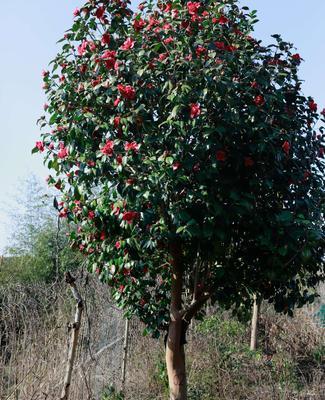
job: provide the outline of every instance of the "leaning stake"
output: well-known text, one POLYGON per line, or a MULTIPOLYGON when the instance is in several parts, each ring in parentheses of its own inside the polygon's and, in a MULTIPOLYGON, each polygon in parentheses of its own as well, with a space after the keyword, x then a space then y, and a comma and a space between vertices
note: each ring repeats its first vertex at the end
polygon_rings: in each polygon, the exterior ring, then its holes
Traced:
POLYGON ((61 396, 60 400, 68 400, 69 396, 71 381, 72 373, 75 359, 81 320, 83 308, 83 301, 76 286, 75 281, 76 280, 68 271, 65 275, 65 280, 70 286, 73 296, 76 301, 76 307, 75 318, 71 328, 72 329, 71 338, 70 348, 68 358, 65 378, 61 396))

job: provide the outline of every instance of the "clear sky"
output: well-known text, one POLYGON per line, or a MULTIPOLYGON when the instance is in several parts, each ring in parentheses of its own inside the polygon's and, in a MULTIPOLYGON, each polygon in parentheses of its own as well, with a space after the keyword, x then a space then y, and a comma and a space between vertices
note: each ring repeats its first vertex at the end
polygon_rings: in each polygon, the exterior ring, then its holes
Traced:
MULTIPOLYGON (((31 155, 30 151, 39 135, 36 121, 42 112, 44 99, 41 87, 41 72, 56 54, 56 42, 71 25, 73 10, 85 2, 81 0, 16 0, 11 2, 3 0, 1 5, 0 42, 0 116, 1 120, 0 133, 0 253, 5 245, 10 221, 6 211, 19 185, 19 180, 26 178, 32 172, 44 179, 47 174, 40 157, 31 155)), ((284 38, 294 43, 305 61, 301 69, 301 76, 305 81, 304 90, 306 94, 313 95, 321 107, 325 106, 325 78, 324 74, 325 56, 324 46, 325 30, 324 18, 325 12, 325 0, 308 1, 304 0, 244 0, 240 2, 258 10, 259 22, 254 36, 265 41, 270 41, 269 36, 274 33, 281 33, 284 38)), ((139 1, 133 1, 134 6, 139 1)))

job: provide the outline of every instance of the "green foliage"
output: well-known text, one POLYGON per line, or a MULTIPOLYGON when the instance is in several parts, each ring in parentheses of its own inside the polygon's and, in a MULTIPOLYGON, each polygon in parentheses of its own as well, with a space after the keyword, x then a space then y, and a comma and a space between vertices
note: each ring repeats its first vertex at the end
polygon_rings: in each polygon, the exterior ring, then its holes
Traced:
POLYGON ((113 386, 110 386, 105 389, 104 390, 101 397, 101 400, 124 400, 124 395, 116 390, 113 386))
POLYGON ((16 204, 11 205, 11 210, 13 223, 11 230, 11 243, 6 252, 0 264, 0 284, 7 284, 41 282, 49 283, 62 278, 65 271, 74 269, 81 264, 82 256, 69 247, 67 224, 58 224, 56 214, 54 209, 48 200, 53 196, 45 190, 35 177, 31 177, 21 186, 22 194, 19 194, 16 204))
POLYGON ((54 172, 48 182, 63 192, 60 214, 79 228, 71 234, 71 241, 88 259, 90 268, 112 287, 116 302, 147 324, 147 331, 156 335, 168 324, 173 248, 179 249, 187 292, 209 292, 212 301, 237 309, 250 306, 253 292, 275 304, 276 310, 291 314, 293 308, 313 300, 312 290, 324 276, 324 174, 324 128, 317 124, 321 118, 313 99, 302 94, 298 70, 301 60, 291 44, 274 34, 274 43, 267 47, 251 36, 256 22, 256 14, 238 6, 238 2, 207 0, 198 4, 176 0, 169 3, 144 2, 135 16, 128 7, 129 1, 114 2, 98 1, 86 2, 76 17, 73 25, 61 41, 62 49, 52 63, 52 72, 44 72, 44 86, 48 99, 48 114, 39 120, 44 132, 34 151, 45 151, 45 164, 54 172))

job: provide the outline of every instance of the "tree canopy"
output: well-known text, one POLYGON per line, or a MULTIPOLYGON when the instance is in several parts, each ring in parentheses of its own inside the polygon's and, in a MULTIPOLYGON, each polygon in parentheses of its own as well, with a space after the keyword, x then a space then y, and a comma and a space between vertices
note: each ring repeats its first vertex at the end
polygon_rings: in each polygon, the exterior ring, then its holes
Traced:
POLYGON ((44 132, 34 151, 45 152, 45 164, 54 171, 47 181, 61 191, 60 216, 74 222, 78 228, 71 235, 71 240, 87 257, 90 268, 112 287, 116 301, 147 324, 148 330, 155 335, 168 325, 172 282, 179 272, 184 301, 189 298, 188 318, 207 298, 237 309, 251 303, 252 292, 274 303, 277 310, 286 312, 313 299, 312 289, 324 276, 324 143, 323 116, 319 115, 314 98, 303 96, 298 71, 302 58, 280 35, 274 35, 274 43, 268 46, 253 37, 256 14, 245 7, 240 8, 236 0, 191 2, 175 1, 141 3, 136 13, 131 12, 128 0, 94 1, 76 10, 73 26, 60 41, 63 47, 51 64, 51 71, 43 72, 44 86, 48 99, 47 114, 39 120, 44 132))

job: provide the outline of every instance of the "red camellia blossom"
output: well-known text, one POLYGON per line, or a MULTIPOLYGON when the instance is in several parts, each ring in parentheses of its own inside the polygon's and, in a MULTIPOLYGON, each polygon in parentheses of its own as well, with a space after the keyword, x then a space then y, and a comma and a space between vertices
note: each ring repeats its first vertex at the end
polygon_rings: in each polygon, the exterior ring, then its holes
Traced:
POLYGON ((283 151, 288 155, 291 148, 291 146, 289 142, 287 141, 285 141, 282 146, 283 151))
POLYGON ((133 26, 136 31, 138 31, 142 30, 145 26, 146 25, 145 21, 141 18, 136 18, 133 23, 133 26))
POLYGON ((101 231, 100 236, 100 240, 104 241, 106 239, 106 235, 105 231, 101 231))
POLYGON ((226 48, 226 44, 223 42, 218 41, 214 42, 214 43, 217 48, 217 49, 221 50, 225 50, 226 48))
POLYGON ((254 164, 254 160, 250 157, 245 157, 244 159, 244 163, 245 167, 252 167, 254 164))
POLYGON ((44 143, 41 141, 37 141, 35 145, 37 149, 41 152, 43 152, 45 148, 44 143))
POLYGON ((101 41, 101 42, 103 46, 105 45, 109 45, 110 43, 111 38, 109 33, 104 33, 106 34, 103 34, 101 41))
POLYGON ((201 6, 201 3, 199 2, 188 2, 187 5, 188 11, 190 15, 197 15, 198 11, 201 6))
POLYGON ((76 17, 80 15, 80 11, 79 8, 76 8, 73 13, 74 16, 76 17))
POLYGON ((117 154, 116 160, 118 164, 122 164, 123 160, 123 158, 121 154, 119 154, 118 156, 117 154))
POLYGON ((196 56, 199 57, 203 55, 207 52, 206 48, 200 45, 196 48, 196 56))
POLYGON ((164 44, 168 45, 169 44, 173 42, 174 42, 174 38, 170 37, 169 37, 164 40, 164 44))
POLYGON ((196 103, 192 103, 191 105, 190 103, 190 117, 193 119, 199 116, 201 113, 200 105, 196 103))
POLYGON ((104 155, 112 156, 113 152, 114 145, 114 141, 108 140, 102 148, 101 151, 104 155))
POLYGON ((124 146, 125 151, 132 151, 137 152, 139 148, 139 145, 134 141, 132 142, 126 142, 124 146))
POLYGON ((84 40, 78 47, 78 52, 79 56, 83 56, 86 51, 88 45, 88 41, 86 40, 84 40))
POLYGON ((318 107, 314 100, 310 100, 308 104, 309 108, 312 112, 317 112, 317 107, 318 107))
POLYGON ((229 19, 224 16, 222 16, 216 20, 216 22, 222 25, 227 24, 229 21, 229 19))
POLYGON ((68 151, 66 147, 65 147, 63 143, 60 143, 60 149, 57 155, 59 157, 57 158, 63 159, 67 157, 68 155, 68 151))
POLYGON ((118 240, 115 244, 115 248, 118 249, 120 249, 121 248, 121 244, 118 240))
POLYGON ((257 104, 255 105, 259 107, 264 105, 265 104, 265 100, 263 96, 261 95, 257 95, 254 100, 254 103, 257 104))
POLYGON ((297 54, 293 54, 292 57, 293 59, 297 61, 301 61, 301 58, 300 54, 296 53, 297 54))
POLYGON ((226 160, 227 156, 226 158, 226 154, 225 151, 221 150, 220 150, 216 152, 216 158, 218 161, 222 161, 222 162, 226 160))
POLYGON ((114 116, 114 127, 117 129, 119 127, 121 118, 120 116, 116 116, 115 118, 114 116))
POLYGON ((114 69, 116 64, 116 51, 110 50, 108 50, 103 53, 100 58, 105 62, 105 65, 107 69, 114 69))
POLYGON ((173 163, 172 168, 175 172, 176 171, 181 168, 182 163, 181 165, 181 163, 177 161, 178 162, 173 163))
POLYGON ((114 102, 114 107, 117 107, 119 104, 121 100, 119 96, 114 102))
POLYGON ((128 222, 126 223, 131 224, 137 217, 138 219, 138 212, 132 211, 125 211, 122 216, 122 220, 128 222))
POLYGON ((98 7, 95 13, 95 15, 98 19, 102 19, 105 13, 105 6, 102 6, 98 7))
POLYGON ((135 43, 135 41, 131 38, 127 38, 123 44, 120 48, 122 49, 120 50, 129 50, 133 48, 135 43))
POLYGON ((136 91, 135 90, 132 86, 128 85, 126 85, 118 84, 117 87, 121 95, 125 98, 131 100, 135 99, 136 95, 136 91))
POLYGON ((95 218, 95 212, 93 211, 89 211, 88 213, 88 217, 91 221, 92 220, 95 218))

